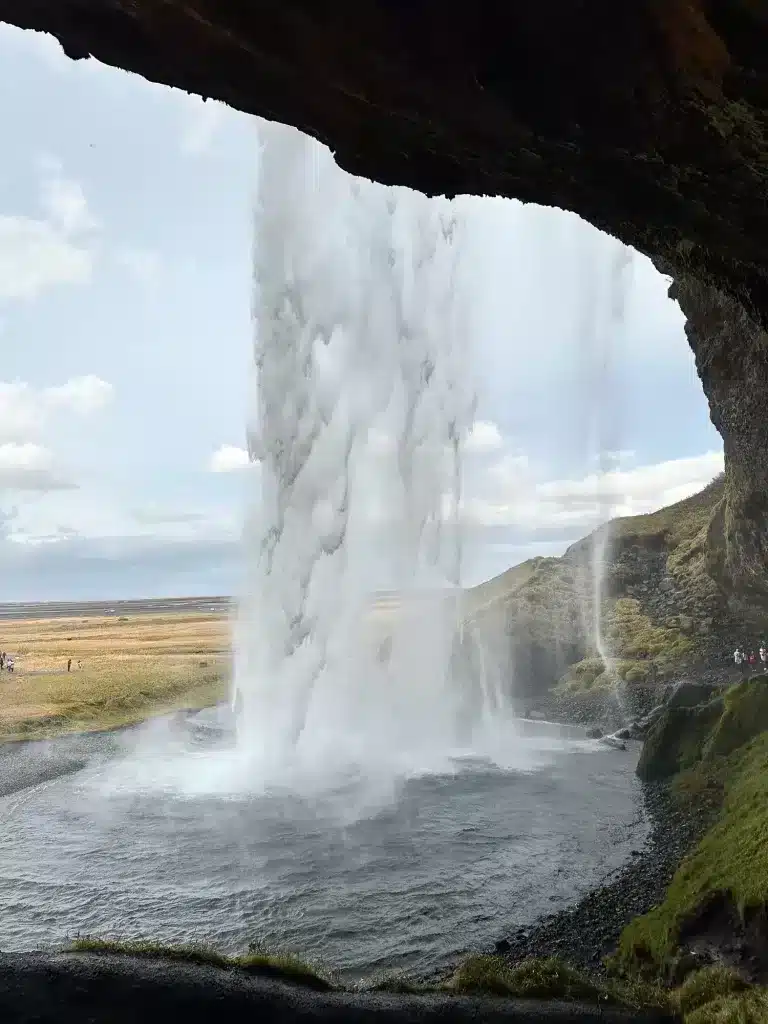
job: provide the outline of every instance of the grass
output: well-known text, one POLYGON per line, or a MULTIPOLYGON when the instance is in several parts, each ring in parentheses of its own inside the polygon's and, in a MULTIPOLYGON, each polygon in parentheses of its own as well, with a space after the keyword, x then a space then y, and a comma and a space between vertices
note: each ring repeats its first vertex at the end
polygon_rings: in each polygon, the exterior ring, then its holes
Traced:
POLYGON ((695 1011, 722 998, 726 998, 749 989, 749 986, 736 971, 726 966, 714 965, 692 973, 674 994, 674 1005, 686 1018, 695 1011))
POLYGON ((618 518, 612 521, 611 534, 613 538, 644 540, 653 537, 662 538, 669 547, 675 548, 681 544, 688 542, 709 525, 713 512, 725 493, 725 483, 724 474, 720 474, 699 492, 654 513, 618 518))
POLYGON ((15 673, 0 673, 0 741, 46 738, 72 732, 104 730, 134 724, 154 716, 182 708, 200 708, 214 704, 226 695, 229 670, 229 624, 225 615, 161 615, 139 614, 127 617, 4 621, 0 626, 0 647, 15 657, 15 673), (67 660, 72 659, 72 671, 67 671, 67 660))
POLYGON ((768 1019, 768 988, 755 988, 742 992, 721 996, 686 1014, 684 1018, 685 1024, 764 1024, 768 1019))
POLYGON ((624 598, 616 601, 609 615, 606 627, 606 637, 614 657, 618 659, 637 663, 637 659, 643 659, 640 664, 653 661, 662 672, 672 663, 678 663, 690 653, 694 643, 678 629, 668 626, 654 625, 642 611, 639 600, 624 598))
POLYGON ((470 614, 481 612, 494 604, 498 600, 507 598, 528 582, 535 573, 552 560, 537 556, 510 568, 501 574, 468 590, 467 595, 467 607, 470 614))
POLYGON ((509 998, 554 1000, 599 1005, 612 1005, 632 1007, 667 1007, 670 998, 661 987, 635 980, 629 981, 608 979, 595 981, 558 958, 530 959, 511 965, 500 956, 481 956, 468 957, 444 985, 445 989, 456 994, 475 995, 492 995, 509 998))
POLYGON ((677 948, 682 927, 699 910, 717 897, 724 897, 742 914, 768 906, 768 730, 768 717, 759 713, 764 707, 764 692, 768 682, 760 679, 735 686, 726 696, 726 709, 704 746, 700 771, 706 772, 708 765, 725 780, 723 806, 718 820, 676 872, 662 903, 647 914, 634 920, 622 933, 617 959, 629 969, 647 967, 663 972, 677 948), (746 744, 733 748, 746 735, 745 722, 750 720, 753 738, 746 744), (727 743, 729 721, 734 729, 727 743))
MULTIPOLYGON (((464 961, 448 981, 438 986, 418 984, 400 975, 382 979, 365 990, 405 995, 427 995, 441 992, 456 995, 570 1002, 601 1006, 611 1005, 638 1009, 656 1008, 679 1013, 686 1024, 762 1024, 768 1017, 768 991, 748 986, 736 972, 724 967, 705 968, 689 976, 681 987, 672 992, 645 982, 605 979, 597 983, 557 958, 531 959, 511 966, 499 956, 471 956, 464 961)), ((328 973, 292 954, 268 952, 257 945, 244 955, 228 956, 205 944, 168 945, 150 940, 124 941, 79 936, 68 948, 72 952, 105 956, 122 956, 171 961, 226 971, 241 971, 320 991, 341 990, 330 979, 328 973)))
MULTIPOLYGON (((608 980, 596 983, 557 958, 527 960, 512 966, 499 956, 471 956, 462 963, 448 980, 434 986, 415 982, 402 975, 382 978, 364 990, 407 995, 445 994, 540 1000, 552 1000, 638 1008, 647 1007, 670 1008, 670 995, 660 987, 637 981, 608 980)), ((229 971, 237 970, 282 980, 321 991, 343 990, 341 986, 332 984, 330 973, 289 953, 269 952, 259 944, 250 947, 248 953, 238 956, 228 956, 205 944, 168 945, 151 940, 123 941, 79 936, 69 947, 71 952, 170 960, 229 971)), ((730 989, 721 984, 717 990, 718 995, 737 990, 734 984, 730 989)), ((711 984, 706 991, 715 992, 711 984)))
POLYGON ((317 969, 291 954, 283 953, 270 954, 258 948, 240 956, 228 956, 205 944, 169 945, 147 940, 133 941, 107 940, 89 937, 80 937, 71 942, 70 951, 103 955, 119 955, 150 959, 163 959, 190 964, 213 967, 223 970, 237 970, 280 979, 317 990, 330 990, 333 986, 317 969))

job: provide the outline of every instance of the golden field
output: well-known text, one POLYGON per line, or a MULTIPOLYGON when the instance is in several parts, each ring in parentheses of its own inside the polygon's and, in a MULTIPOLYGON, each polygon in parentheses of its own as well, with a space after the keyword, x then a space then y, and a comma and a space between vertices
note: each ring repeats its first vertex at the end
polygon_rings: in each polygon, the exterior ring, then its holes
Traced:
POLYGON ((0 741, 49 737, 67 732, 92 731, 128 725, 174 710, 209 706, 226 697, 230 672, 230 621, 226 615, 192 614, 154 615, 150 613, 116 617, 34 619, 0 621, 0 649, 15 657, 15 672, 0 672, 0 741), (67 659, 72 659, 71 671, 67 671, 67 659))

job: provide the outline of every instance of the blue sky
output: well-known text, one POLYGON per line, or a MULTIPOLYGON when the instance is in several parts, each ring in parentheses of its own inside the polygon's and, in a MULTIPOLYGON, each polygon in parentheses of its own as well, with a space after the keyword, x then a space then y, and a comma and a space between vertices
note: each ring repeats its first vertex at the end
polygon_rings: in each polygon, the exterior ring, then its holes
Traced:
MULTIPOLYGON (((0 600, 35 600, 230 592, 241 587, 239 533, 248 495, 248 473, 241 468, 249 385, 252 218, 257 123, 251 118, 89 61, 70 62, 51 38, 0 26, 0 89, 14 100, 5 107, 0 199, 0 600)), ((571 215, 496 199, 465 201, 477 271, 474 348, 480 398, 469 506, 473 522, 469 583, 494 574, 532 553, 556 553, 586 531, 607 506, 625 512, 650 510, 695 490, 715 474, 722 461, 720 439, 711 426, 677 307, 666 298, 666 284, 644 258, 634 257, 619 295, 607 282, 614 243, 571 215), (595 446, 611 454, 612 475, 595 480, 595 446), (609 306, 623 305, 623 322, 609 324, 609 306)))

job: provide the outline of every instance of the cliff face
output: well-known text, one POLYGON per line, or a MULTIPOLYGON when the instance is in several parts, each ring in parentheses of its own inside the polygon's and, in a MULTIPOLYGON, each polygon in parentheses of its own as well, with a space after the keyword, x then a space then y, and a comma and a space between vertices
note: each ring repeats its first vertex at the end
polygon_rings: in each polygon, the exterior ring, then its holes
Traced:
POLYGON ((724 438, 728 465, 722 523, 727 539, 723 561, 737 590, 763 589, 767 543, 762 523, 768 503, 768 479, 765 332, 768 326, 768 10, 765 0, 540 0, 536 3, 501 3, 491 0, 452 6, 429 0, 385 4, 374 0, 259 0, 0 0, 0 20, 55 34, 71 57, 87 56, 306 130, 331 146, 341 164, 355 173, 436 193, 499 194, 570 209, 653 258, 660 269, 674 276, 714 421, 724 438))
POLYGON ((734 602, 724 571, 726 543, 721 524, 726 481, 718 478, 701 493, 653 514, 617 519, 571 547, 562 558, 536 559, 471 592, 473 625, 503 667, 511 662, 516 695, 540 695, 557 685, 562 690, 586 691, 635 684, 663 684, 688 670, 720 672, 727 668, 734 644, 758 645, 768 621, 766 603, 760 594, 734 602), (596 588, 596 563, 602 565, 600 589, 596 588))

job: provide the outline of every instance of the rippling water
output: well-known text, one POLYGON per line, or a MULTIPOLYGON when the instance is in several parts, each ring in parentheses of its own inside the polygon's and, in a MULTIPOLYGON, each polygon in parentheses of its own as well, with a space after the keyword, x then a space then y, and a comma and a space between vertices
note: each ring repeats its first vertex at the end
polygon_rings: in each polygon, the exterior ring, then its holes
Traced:
MULTIPOLYGON (((516 729, 517 754, 504 769, 479 758, 455 757, 428 773, 402 779, 392 789, 359 772, 323 785, 223 793, 225 751, 199 749, 170 729, 126 740, 86 740, 88 765, 83 770, 0 799, 0 949, 11 950, 49 947, 79 933, 180 941, 203 940, 235 952, 256 939, 317 959, 351 977, 404 968, 417 973, 444 968, 460 950, 484 948, 511 929, 562 906, 617 867, 645 833, 633 754, 603 749, 559 729, 539 725, 516 729)), ((34 747, 20 756, 35 760, 34 747)))

